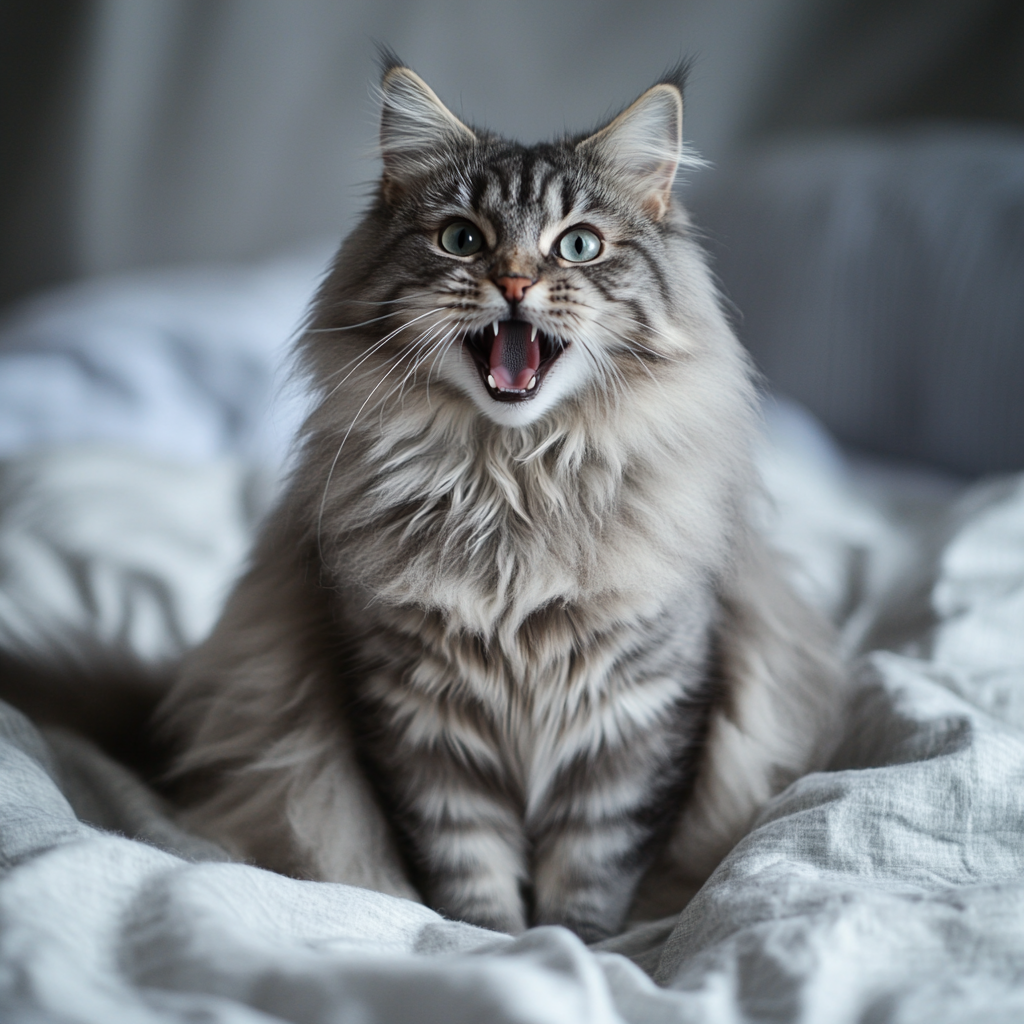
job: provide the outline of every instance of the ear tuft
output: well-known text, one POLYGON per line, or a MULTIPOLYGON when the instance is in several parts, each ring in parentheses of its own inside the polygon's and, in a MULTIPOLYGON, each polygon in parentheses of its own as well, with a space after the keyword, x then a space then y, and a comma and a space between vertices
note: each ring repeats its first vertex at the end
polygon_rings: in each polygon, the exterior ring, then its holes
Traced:
POLYGON ((604 163, 614 168, 626 185, 637 194, 645 211, 655 220, 662 219, 670 207, 672 186, 682 154, 682 120, 683 108, 681 84, 673 80, 665 80, 652 87, 605 127, 578 144, 578 149, 591 152, 604 163))
POLYGON ((456 145, 477 141, 474 133, 448 110, 426 83, 413 71, 397 62, 393 53, 387 51, 381 55, 383 74, 381 85, 382 107, 380 130, 380 141, 384 164, 385 189, 401 189, 404 182, 429 165, 432 157, 456 145))
POLYGON ((403 62, 394 49, 384 43, 376 42, 377 56, 377 61, 382 81, 392 69, 405 66, 403 62))

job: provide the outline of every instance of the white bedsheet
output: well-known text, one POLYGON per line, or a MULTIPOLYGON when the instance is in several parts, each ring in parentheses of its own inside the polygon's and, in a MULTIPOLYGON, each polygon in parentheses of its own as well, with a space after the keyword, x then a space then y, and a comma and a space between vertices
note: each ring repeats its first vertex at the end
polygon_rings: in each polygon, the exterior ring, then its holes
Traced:
MULTIPOLYGON (((178 829, 153 793, 88 743, 58 729, 41 733, 13 708, 0 711, 0 1019, 18 1021, 428 1022, 781 1021, 1016 1021, 1024 1018, 1024 477, 985 482, 955 496, 943 481, 852 464, 796 409, 772 410, 762 462, 773 506, 765 509, 766 528, 791 557, 803 591, 840 621, 850 654, 862 652, 834 770, 803 778, 778 797, 679 918, 646 924, 590 950, 563 929, 540 927, 515 940, 445 920, 422 906, 345 886, 298 881, 227 861, 213 846, 178 829)), ((173 433, 115 436, 68 429, 64 434, 11 445, 0 475, 0 648, 43 663, 103 657, 137 666, 166 666, 209 628, 267 495, 251 465, 254 450, 266 464, 285 450, 250 433, 208 432, 203 444, 175 451, 173 433)))
POLYGON ((284 460, 304 405, 288 374, 284 356, 330 253, 330 247, 318 244, 254 267, 215 266, 144 272, 75 283, 25 301, 7 313, 0 327, 0 457, 55 444, 103 443, 134 448, 188 462, 199 462, 231 454, 274 466, 284 460))

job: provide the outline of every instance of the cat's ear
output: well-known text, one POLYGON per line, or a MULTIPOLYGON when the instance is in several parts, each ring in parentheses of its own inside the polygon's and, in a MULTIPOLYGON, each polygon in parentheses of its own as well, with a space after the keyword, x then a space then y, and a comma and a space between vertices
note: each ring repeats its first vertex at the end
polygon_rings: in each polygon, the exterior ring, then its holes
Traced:
POLYGON ((578 149, 589 151, 616 170, 621 180, 638 196, 645 211, 655 220, 661 220, 669 209, 672 185, 682 154, 682 125, 683 105, 681 87, 674 82, 661 82, 647 91, 605 127, 578 144, 578 149))
POLYGON ((385 194, 401 191, 408 180, 430 167, 433 158, 456 145, 477 141, 474 133, 448 110, 433 91, 415 72, 401 65, 392 65, 385 70, 381 84, 382 104, 380 141, 384 165, 385 194))

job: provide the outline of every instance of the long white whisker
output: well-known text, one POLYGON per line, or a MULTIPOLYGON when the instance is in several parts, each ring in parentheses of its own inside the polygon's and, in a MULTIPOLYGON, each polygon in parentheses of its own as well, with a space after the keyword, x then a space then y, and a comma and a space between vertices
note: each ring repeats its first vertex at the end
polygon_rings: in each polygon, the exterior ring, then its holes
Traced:
POLYGON ((342 451, 358 419, 375 392, 380 388, 386 378, 409 352, 408 349, 385 373, 364 400, 345 433, 337 450, 333 460, 326 480, 318 514, 317 533, 318 555, 323 561, 322 540, 322 520, 331 481, 342 451))
POLYGON ((387 401, 397 392, 399 396, 399 400, 403 402, 406 383, 414 376, 422 360, 424 351, 432 344, 439 331, 443 329, 443 323, 435 324, 426 332, 420 336, 415 347, 415 353, 416 357, 400 382, 381 401, 380 406, 382 415, 387 401))
MULTIPOLYGON (((414 379, 416 374, 423 363, 437 348, 441 346, 450 335, 460 329, 460 325, 456 323, 445 330, 443 320, 433 331, 432 336, 426 338, 419 343, 417 357, 398 387, 393 389, 388 399, 398 390, 399 400, 404 401, 405 388, 410 379, 414 379)), ((383 399, 381 406, 382 413, 387 399, 383 399)), ((428 400, 429 398, 429 377, 428 379, 428 400)))
POLYGON ((309 328, 304 332, 308 334, 318 334, 337 333, 354 330, 362 327, 388 319, 400 313, 400 310, 391 310, 380 316, 354 324, 325 328, 309 328))
MULTIPOLYGON (((576 304, 599 314, 603 317, 609 317, 634 326, 653 336, 662 338, 668 341, 675 341, 672 336, 651 325, 631 317, 612 307, 606 309, 597 307, 577 300, 576 304)), ((639 348, 649 353, 657 359, 668 362, 683 363, 681 359, 658 351, 645 344, 637 338, 628 335, 620 339, 625 348, 639 348)))
POLYGON ((658 379, 644 361, 632 348, 627 349, 628 353, 634 357, 634 358, 651 379, 653 381, 660 384, 658 379))
POLYGON ((590 359, 596 370, 604 381, 604 390, 603 395, 606 413, 611 413, 610 400, 614 398, 617 406, 618 400, 625 392, 626 384, 620 370, 608 359, 594 350, 585 339, 581 339, 581 348, 590 359))
POLYGON ((365 360, 369 358, 385 344, 408 327, 427 316, 440 311, 442 307, 437 307, 405 323, 371 346, 369 350, 358 357, 355 364, 346 376, 333 387, 331 392, 322 399, 322 403, 328 401, 359 367, 365 360))
POLYGON ((370 348, 360 353, 324 378, 325 383, 355 364, 360 364, 371 356, 388 342, 391 338, 385 337, 372 344, 370 348))
POLYGON ((402 383, 407 380, 419 364, 424 349, 430 345, 440 332, 449 318, 445 317, 432 323, 426 328, 414 339, 407 345, 407 354, 412 356, 412 363, 403 379, 402 383))
POLYGON ((426 384, 427 388, 427 397, 429 403, 429 389, 432 374, 456 341, 459 340, 462 325, 457 323, 449 333, 451 336, 445 344, 439 358, 436 354, 429 371, 426 384))
POLYGON ((436 293, 428 291, 406 293, 396 299, 386 300, 369 300, 349 298, 343 298, 332 300, 337 303, 348 304, 354 304, 375 305, 379 306, 403 303, 413 299, 436 294, 436 293))
POLYGON ((461 335, 461 324, 455 323, 447 331, 432 348, 429 354, 433 357, 428 372, 426 383, 426 397, 428 405, 430 404, 430 384, 433 373, 452 345, 461 335), (440 357, 437 356, 440 349, 440 357))

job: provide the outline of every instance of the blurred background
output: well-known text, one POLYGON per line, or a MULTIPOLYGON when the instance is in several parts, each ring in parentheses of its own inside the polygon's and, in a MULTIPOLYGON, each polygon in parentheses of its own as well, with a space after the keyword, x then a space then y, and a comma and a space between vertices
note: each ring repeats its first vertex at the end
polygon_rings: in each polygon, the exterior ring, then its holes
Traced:
MULTIPOLYGON (((707 240, 739 332, 772 385, 806 405, 848 446, 965 475, 1024 468, 1024 4, 1017 0, 519 0, 7 0, 0 9, 0 302, 25 324, 23 299, 45 288, 164 267, 248 264, 313 243, 329 247, 353 224, 376 172, 375 40, 389 44, 464 118, 527 141, 592 126, 636 95, 682 55, 694 58, 683 126, 688 143, 714 165, 679 186, 707 240)), ((5 344, 25 357, 38 334, 8 330, 5 344)))

